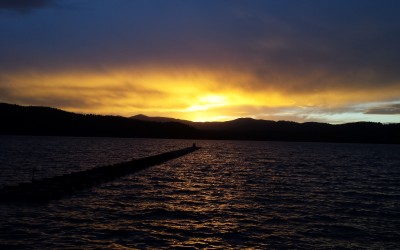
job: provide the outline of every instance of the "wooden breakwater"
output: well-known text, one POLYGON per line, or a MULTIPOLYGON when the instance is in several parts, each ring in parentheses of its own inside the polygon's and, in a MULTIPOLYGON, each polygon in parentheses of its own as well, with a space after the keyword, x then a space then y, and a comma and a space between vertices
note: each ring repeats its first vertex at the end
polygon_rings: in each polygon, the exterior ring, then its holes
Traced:
POLYGON ((138 159, 136 159, 126 162, 105 166, 96 167, 91 169, 53 177, 20 184, 15 186, 7 186, 0 189, 0 201, 12 201, 35 202, 43 202, 54 199, 58 199, 74 193, 83 189, 92 187, 99 184, 109 181, 119 177, 145 169, 185 155, 193 152, 201 148, 194 146, 192 147, 172 151, 156 155, 138 159))

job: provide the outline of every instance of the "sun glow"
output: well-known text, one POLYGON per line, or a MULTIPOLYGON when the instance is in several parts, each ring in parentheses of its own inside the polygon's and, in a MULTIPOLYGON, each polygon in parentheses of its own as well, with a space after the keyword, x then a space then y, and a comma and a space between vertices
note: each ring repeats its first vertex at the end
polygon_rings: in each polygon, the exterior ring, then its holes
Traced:
POLYGON ((257 81, 245 72, 191 69, 177 69, 151 67, 147 68, 128 68, 97 72, 54 72, 46 74, 22 73, 6 76, 2 76, 9 85, 8 96, 15 101, 23 105, 35 105, 55 107, 75 112, 120 115, 128 117, 140 113, 152 116, 163 116, 196 121, 218 121, 229 120, 241 117, 250 117, 268 119, 295 119, 301 106, 314 108, 327 107, 332 109, 359 101, 372 101, 381 95, 388 96, 395 96, 397 92, 391 89, 377 93, 373 95, 368 91, 349 92, 345 90, 321 91, 313 93, 291 92, 273 82, 267 84, 255 91, 249 87, 247 83, 257 81))
POLYGON ((221 96, 211 95, 206 96, 200 97, 198 101, 193 105, 187 108, 185 111, 190 112, 203 111, 208 110, 212 108, 218 107, 222 107, 228 105, 228 102, 227 102, 225 97, 221 96))

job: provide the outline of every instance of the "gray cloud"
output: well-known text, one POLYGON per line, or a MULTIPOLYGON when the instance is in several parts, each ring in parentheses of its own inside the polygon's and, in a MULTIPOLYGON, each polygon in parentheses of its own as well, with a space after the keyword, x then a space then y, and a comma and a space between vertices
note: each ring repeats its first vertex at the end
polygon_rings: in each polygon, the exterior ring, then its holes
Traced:
POLYGON ((0 0, 0 9, 7 9, 19 11, 28 11, 32 9, 38 8, 42 8, 50 5, 55 1, 53 0, 0 0))
POLYGON ((371 108, 365 111, 364 114, 368 114, 383 115, 400 115, 400 103, 396 103, 398 104, 386 105, 384 106, 371 108))
MULTIPOLYGON (((342 0, 330 1, 276 1, 192 0, 184 1, 164 0, 138 1, 124 0, 114 1, 98 0, 94 1, 80 1, 75 11, 42 15, 30 15, 21 26, 21 20, 0 19, 0 33, 6 34, 0 41, 0 74, 15 71, 34 71, 39 72, 80 69, 85 70, 109 69, 128 66, 147 65, 202 68, 215 69, 226 69, 251 73, 254 77, 254 82, 238 83, 241 87, 256 91, 263 88, 274 88, 291 93, 315 93, 328 90, 375 90, 400 87, 400 73, 399 69, 400 19, 398 14, 400 0, 386 0, 384 4, 374 0, 365 0, 362 5, 357 1, 342 0)), ((29 9, 45 6, 54 2, 49 0, 31 1, 0 1, 0 8, 29 9)), ((220 84, 226 84, 222 79, 220 84)))

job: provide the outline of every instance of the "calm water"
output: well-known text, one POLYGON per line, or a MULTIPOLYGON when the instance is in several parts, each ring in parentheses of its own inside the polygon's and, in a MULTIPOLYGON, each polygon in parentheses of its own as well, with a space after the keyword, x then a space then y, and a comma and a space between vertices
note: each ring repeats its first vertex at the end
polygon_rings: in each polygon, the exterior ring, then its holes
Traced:
MULTIPOLYGON (((398 249, 400 244, 400 145, 381 145, 216 141, 196 141, 203 149, 186 156, 76 194, 68 198, 42 205, 0 204, 0 249, 118 249, 169 248, 190 247, 194 248, 317 249, 398 249)), ((192 145, 192 141, 94 138, 22 137, 4 137, 0 138, 0 186, 32 179, 32 167, 36 169, 35 178, 41 178, 150 155, 192 145)))

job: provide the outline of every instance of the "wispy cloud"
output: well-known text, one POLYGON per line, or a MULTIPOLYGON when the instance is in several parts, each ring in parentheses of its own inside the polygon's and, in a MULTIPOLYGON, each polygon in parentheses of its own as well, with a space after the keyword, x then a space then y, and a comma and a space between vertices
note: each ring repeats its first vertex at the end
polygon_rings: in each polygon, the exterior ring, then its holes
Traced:
POLYGON ((396 104, 387 105, 376 107, 371 108, 365 111, 364 114, 368 114, 383 115, 400 115, 400 103, 396 103, 396 104))

